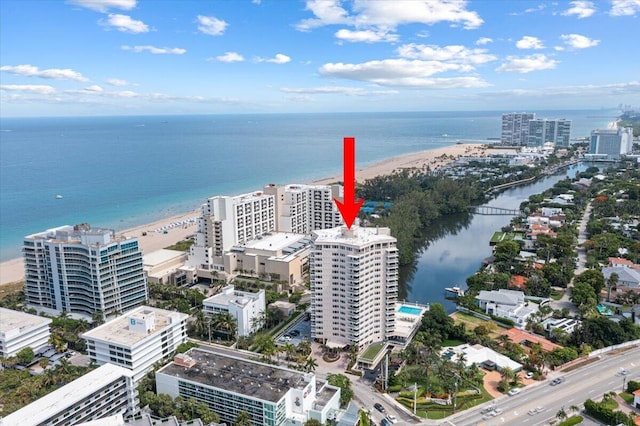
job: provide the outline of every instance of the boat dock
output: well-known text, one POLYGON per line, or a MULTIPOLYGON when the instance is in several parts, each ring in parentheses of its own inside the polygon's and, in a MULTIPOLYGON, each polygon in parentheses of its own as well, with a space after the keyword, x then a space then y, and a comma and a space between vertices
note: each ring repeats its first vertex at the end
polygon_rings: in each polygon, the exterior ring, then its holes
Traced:
POLYGON ((458 297, 464 296, 465 292, 464 290, 459 287, 455 286, 453 287, 446 287, 445 290, 446 292, 455 294, 458 297))

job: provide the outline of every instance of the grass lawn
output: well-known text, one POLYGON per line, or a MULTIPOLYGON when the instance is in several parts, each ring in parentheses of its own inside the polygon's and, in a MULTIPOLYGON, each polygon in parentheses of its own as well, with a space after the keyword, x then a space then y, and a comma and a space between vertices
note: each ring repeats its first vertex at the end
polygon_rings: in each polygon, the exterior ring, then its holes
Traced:
POLYGON ((617 408, 618 406, 618 402, 613 399, 610 399, 606 401, 605 400, 601 401, 602 406, 609 409, 613 410, 617 408))
POLYGON ((456 346, 464 344, 466 342, 456 339, 448 339, 443 341, 441 346, 444 347, 452 346, 456 346))
POLYGON ((631 394, 626 392, 623 392, 618 395, 628 404, 633 404, 634 398, 635 397, 631 394))
POLYGON ((371 344, 359 358, 366 360, 373 360, 378 354, 386 345, 385 343, 373 343, 375 344, 371 344))
POLYGON ((461 322, 466 324, 468 329, 476 328, 475 326, 487 324, 488 321, 478 318, 472 315, 467 314, 462 312, 457 312, 451 316, 456 323, 461 322))
POLYGON ((550 293, 550 297, 554 300, 560 300, 564 294, 564 292, 555 290, 556 289, 552 289, 550 293))

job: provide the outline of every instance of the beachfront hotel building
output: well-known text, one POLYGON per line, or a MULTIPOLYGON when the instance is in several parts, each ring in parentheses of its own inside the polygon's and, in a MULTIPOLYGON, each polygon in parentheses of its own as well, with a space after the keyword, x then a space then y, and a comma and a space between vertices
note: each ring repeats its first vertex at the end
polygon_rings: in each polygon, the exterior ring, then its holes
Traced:
MULTIPOLYGON (((199 277, 211 278, 212 274, 227 278, 237 272, 225 265, 224 255, 238 247, 244 247, 252 241, 260 240, 275 232, 282 232, 307 235, 313 230, 336 227, 343 223, 342 218, 332 199, 342 197, 342 185, 304 185, 292 184, 280 186, 271 184, 264 187, 262 191, 257 191, 232 197, 226 196, 211 197, 202 207, 194 243, 191 247, 187 263, 191 267, 196 268, 199 277)), ((258 273, 258 268, 240 268, 249 273, 258 273)))
POLYGON ((308 419, 315 419, 324 424, 330 419, 335 419, 339 409, 340 389, 316 380, 315 375, 255 361, 194 348, 186 353, 176 356, 173 361, 156 372, 156 386, 158 394, 167 394, 174 398, 180 396, 186 399, 194 398, 198 401, 207 403, 210 409, 219 415, 220 423, 234 424, 240 412, 248 413, 254 426, 262 426, 303 425, 308 419))
POLYGON ((237 337, 247 336, 261 328, 260 317, 266 313, 266 307, 265 290, 260 290, 255 293, 236 290, 232 284, 221 289, 220 293, 203 300, 203 313, 206 315, 213 315, 221 313, 228 313, 236 319, 237 331, 237 337))
POLYGON ((340 347, 352 344, 362 347, 372 343, 385 341, 394 333, 395 321, 395 307, 398 289, 398 256, 395 238, 391 236, 389 228, 369 228, 353 226, 350 230, 343 226, 330 229, 314 231, 310 261, 311 299, 311 338, 331 346, 340 347))
POLYGON ((530 147, 541 147, 548 142, 554 143, 555 147, 565 148, 569 146, 571 133, 571 120, 561 119, 547 120, 549 119, 531 119, 528 123, 529 128, 528 133, 527 145, 530 147))
POLYGON ((29 347, 35 352, 39 349, 48 344, 50 333, 49 325, 52 321, 51 319, 18 311, 8 309, 0 307, 0 356, 5 358, 14 356, 23 349, 29 347))
POLYGON ((143 269, 142 253, 136 238, 117 238, 113 230, 98 228, 92 228, 86 224, 72 226, 63 226, 25 237, 22 248, 25 265, 25 292, 27 305, 41 311, 55 315, 65 312, 91 318, 92 314, 99 312, 108 315, 127 311, 143 304, 148 298, 147 282, 143 269))
POLYGON ((121 366, 132 371, 134 381, 138 382, 152 368, 154 363, 171 355, 187 338, 186 327, 188 315, 183 313, 155 308, 147 306, 141 306, 135 309, 83 334, 82 338, 86 340, 90 359, 99 365, 108 363, 121 366))
POLYGON ((138 402, 138 393, 134 385, 131 372, 124 368, 110 364, 106 364, 90 372, 1 419, 0 423, 4 426, 64 426, 80 424, 110 416, 121 414, 126 418, 136 413, 138 402))
POLYGON ((590 149, 590 154, 595 154, 606 155, 611 158, 618 158, 622 155, 630 154, 632 152, 633 140, 633 133, 632 128, 628 127, 629 128, 603 129, 594 130, 591 132, 590 149))
POLYGON ((529 133, 529 121, 535 119, 535 113, 507 113, 502 114, 501 137, 501 143, 505 144, 522 146, 520 145, 527 145, 529 133))

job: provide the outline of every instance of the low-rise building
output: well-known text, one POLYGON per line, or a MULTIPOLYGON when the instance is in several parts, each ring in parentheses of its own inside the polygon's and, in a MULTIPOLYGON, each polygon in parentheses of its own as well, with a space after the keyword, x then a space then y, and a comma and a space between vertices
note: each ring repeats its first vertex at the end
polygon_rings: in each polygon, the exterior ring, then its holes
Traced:
POLYGON ((5 357, 10 357, 15 355, 23 349, 29 347, 35 352, 39 349, 47 345, 50 334, 49 324, 53 321, 51 319, 38 316, 19 311, 12 310, 0 307, 0 356, 5 357))
POLYGON ((189 253, 176 250, 161 249, 147 254, 143 255, 143 268, 147 276, 147 283, 171 284, 180 286, 194 281, 194 276, 188 276, 183 268, 189 253))
POLYGON ((218 414, 222 423, 234 424, 238 414, 243 411, 250 415, 252 424, 258 426, 279 426, 287 424, 301 425, 309 419, 315 419, 324 424, 329 419, 334 419, 339 409, 340 389, 318 381, 313 373, 305 373, 267 364, 194 348, 156 372, 157 392, 167 394, 173 397, 194 398, 198 401, 207 403, 210 409, 218 414))
POLYGON ((499 353, 491 349, 478 344, 474 345, 465 344, 452 347, 446 347, 441 350, 441 356, 453 362, 459 361, 459 359, 463 360, 466 366, 469 367, 474 364, 480 367, 499 371, 506 367, 515 372, 519 371, 522 367, 522 365, 499 353))
POLYGON ((180 344, 186 342, 186 324, 188 315, 179 312, 171 311, 145 306, 141 306, 81 335, 87 342, 90 359, 100 365, 109 363, 125 367, 133 372, 133 379, 137 382, 152 368, 154 363, 171 355, 180 344))
POLYGON ((488 314, 506 318, 513 320, 518 327, 524 327, 528 318, 538 310, 538 305, 526 302, 523 292, 510 290, 501 289, 497 291, 491 291, 481 290, 476 298, 480 308, 488 314))
POLYGON ((118 414, 122 414, 126 417, 135 413, 137 409, 137 391, 133 381, 132 372, 122 367, 110 364, 105 364, 62 387, 40 398, 28 405, 6 416, 2 421, 2 426, 40 426, 75 425, 118 414))
POLYGON ((634 401, 633 405, 637 408, 640 409, 640 389, 636 390, 633 394, 634 396, 634 401))
POLYGON ((627 266, 615 266, 613 267, 606 267, 602 268, 602 272, 605 280, 609 280, 609 279, 614 272, 618 275, 618 279, 617 286, 623 286, 633 288, 640 288, 640 271, 631 268, 627 266))
POLYGON ((234 273, 240 273, 244 272, 266 276, 278 281, 282 281, 290 285, 304 283, 308 277, 309 259, 311 239, 305 235, 292 233, 276 232, 234 247, 224 254, 224 270, 234 273))
POLYGON ((229 285, 221 289, 220 293, 203 300, 203 313, 206 315, 213 315, 221 313, 228 313, 236 319, 237 325, 237 333, 238 337, 247 336, 256 331, 260 328, 260 319, 266 312, 266 307, 265 290, 260 290, 256 293, 235 290, 234 285, 229 285))
POLYGON ((554 318, 549 318, 541 323, 544 329, 548 332, 550 337, 554 337, 554 330, 561 330, 569 335, 573 333, 581 324, 581 321, 573 318, 562 318, 558 319, 554 318))

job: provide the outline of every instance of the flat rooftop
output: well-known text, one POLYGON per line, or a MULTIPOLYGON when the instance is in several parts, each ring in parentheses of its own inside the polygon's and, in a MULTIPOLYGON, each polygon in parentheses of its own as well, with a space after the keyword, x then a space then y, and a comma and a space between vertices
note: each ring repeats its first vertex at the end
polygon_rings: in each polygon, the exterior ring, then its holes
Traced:
POLYGON ((189 368, 171 362, 156 373, 175 377, 230 392, 235 392, 249 397, 277 403, 291 388, 302 390, 309 383, 305 379, 305 373, 247 360, 198 349, 192 349, 187 352, 197 364, 189 368))
POLYGON ((33 425, 40 424, 52 416, 82 400, 92 393, 124 376, 131 377, 133 373, 122 367, 107 363, 60 388, 40 398, 28 405, 10 414, 3 419, 6 425, 33 425))
POLYGON ((228 306, 230 302, 234 301, 236 303, 240 305, 245 306, 249 303, 254 301, 258 298, 259 294, 258 292, 249 292, 237 290, 234 289, 233 291, 228 293, 222 292, 203 300, 203 304, 215 304, 223 306, 228 306))
POLYGON ((390 234, 389 228, 360 227, 354 225, 350 230, 343 226, 327 229, 313 231, 313 234, 316 236, 315 243, 338 243, 347 244, 355 246, 359 246, 377 241, 384 242, 397 241, 390 234))
POLYGON ((305 235, 285 232, 277 232, 267 236, 264 236, 260 239, 251 240, 243 246, 247 249, 251 249, 269 251, 280 251, 305 239, 305 235))
POLYGON ((154 251, 148 254, 143 255, 143 265, 146 266, 153 267, 163 263, 169 261, 173 260, 182 256, 186 256, 188 254, 186 252, 175 250, 162 249, 154 251))
POLYGON ((137 343, 159 333, 170 325, 188 318, 188 315, 179 312, 160 309, 147 306, 141 306, 109 321, 102 325, 83 334, 83 338, 93 339, 111 342, 126 346, 133 346, 137 343), (133 315, 140 315, 146 312, 153 312, 155 315, 155 329, 148 334, 130 330, 129 327, 129 318, 133 315))
POLYGON ((12 332, 18 333, 36 327, 51 323, 51 319, 38 316, 19 311, 12 310, 0 307, 0 334, 8 334, 12 332))

